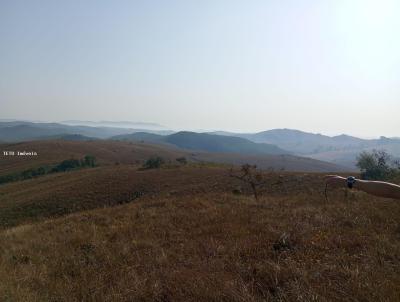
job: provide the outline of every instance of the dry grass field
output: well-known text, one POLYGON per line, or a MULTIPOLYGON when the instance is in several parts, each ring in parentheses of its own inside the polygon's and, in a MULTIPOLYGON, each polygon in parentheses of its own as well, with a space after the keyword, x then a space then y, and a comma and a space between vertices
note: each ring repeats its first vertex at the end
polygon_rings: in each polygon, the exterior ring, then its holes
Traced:
MULTIPOLYGON (((0 185, 0 301, 400 301, 400 203, 394 200, 377 198, 359 192, 329 191, 327 201, 324 196, 323 174, 279 172, 270 172, 263 174, 268 183, 262 188, 261 196, 257 202, 247 187, 229 176, 228 167, 196 164, 141 171, 129 162, 114 165, 111 161, 96 168, 47 175, 28 180, 0 185)), ((19 163, 14 163, 14 167, 24 167, 19 163)))
POLYGON ((152 156, 160 156, 169 161, 174 161, 179 157, 184 157, 191 162, 209 162, 240 165, 247 163, 255 164, 262 169, 267 169, 297 171, 322 172, 346 171, 345 168, 329 163, 308 158, 286 155, 266 155, 254 156, 232 153, 212 153, 187 151, 166 145, 160 145, 137 142, 112 141, 108 140, 84 141, 45 140, 7 144, 0 144, 1 150, 36 151, 39 155, 35 157, 10 157, 0 156, 0 176, 19 171, 44 165, 54 164, 66 159, 73 158, 81 158, 88 154, 95 156, 101 165, 130 164, 135 164, 140 163, 152 156))
POLYGON ((158 155, 166 159, 174 160, 177 157, 187 154, 177 149, 160 146, 141 143, 136 143, 103 140, 93 141, 72 141, 50 140, 44 141, 36 141, 6 144, 0 145, 1 150, 36 151, 39 155, 35 157, 22 157, 18 156, 10 157, 0 156, 0 176, 13 172, 48 164, 54 164, 66 159, 73 158, 81 158, 88 154, 94 155, 101 165, 128 164, 133 164, 145 160, 149 157, 158 155))

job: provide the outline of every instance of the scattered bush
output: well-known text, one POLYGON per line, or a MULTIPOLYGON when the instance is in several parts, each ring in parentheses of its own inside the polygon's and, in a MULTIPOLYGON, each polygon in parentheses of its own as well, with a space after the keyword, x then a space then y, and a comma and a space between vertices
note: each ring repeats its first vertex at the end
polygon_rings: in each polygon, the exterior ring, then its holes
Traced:
POLYGON ((44 175, 50 172, 51 168, 47 166, 41 166, 41 167, 34 169, 30 169, 22 171, 23 172, 8 174, 9 175, 0 176, 0 184, 5 183, 22 180, 33 178, 42 175, 44 175))
POLYGON ((75 169, 87 167, 96 167, 96 161, 95 157, 90 155, 86 155, 82 160, 70 159, 62 161, 62 162, 54 167, 47 166, 43 166, 36 168, 25 170, 21 172, 0 176, 0 184, 5 183, 22 180, 30 179, 39 176, 47 174, 54 173, 63 172, 75 169))
POLYGON ((86 155, 83 159, 79 160, 75 159, 71 159, 65 160, 58 165, 52 169, 52 172, 63 172, 75 169, 89 167, 95 167, 96 165, 96 159, 94 156, 90 155, 86 155))
POLYGON ((144 163, 143 168, 146 169, 157 169, 161 167, 165 162, 163 158, 157 156, 155 157, 150 158, 144 163))
POLYGON ((9 175, 0 176, 0 184, 14 181, 18 180, 18 175, 14 174, 7 174, 9 175))
POLYGON ((68 159, 70 160, 65 160, 55 167, 53 168, 51 172, 63 172, 77 168, 78 168, 81 166, 81 162, 79 160, 73 159, 68 159))
POLYGON ((86 167, 95 167, 97 165, 96 160, 96 158, 94 156, 90 155, 86 155, 82 161, 81 159, 81 166, 86 167))
POLYGON ((184 157, 178 157, 180 158, 176 158, 176 161, 183 165, 186 165, 188 162, 186 158, 184 157))

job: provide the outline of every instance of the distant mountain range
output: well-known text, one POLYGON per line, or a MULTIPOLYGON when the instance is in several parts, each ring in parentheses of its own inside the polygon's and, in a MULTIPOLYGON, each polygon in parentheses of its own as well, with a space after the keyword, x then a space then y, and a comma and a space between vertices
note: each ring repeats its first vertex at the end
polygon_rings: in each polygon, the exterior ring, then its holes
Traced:
POLYGON ((155 156, 159 156, 168 162, 177 163, 176 159, 184 157, 190 163, 197 163, 204 164, 211 163, 233 165, 238 165, 247 164, 256 165, 261 169, 280 171, 339 173, 348 172, 348 168, 322 161, 291 155, 272 155, 266 154, 254 155, 235 153, 225 153, 185 150, 172 145, 137 142, 133 141, 101 140, 81 141, 71 140, 44 140, 4 144, 0 146, 6 150, 33 150, 41 155, 28 160, 8 160, 0 155, 0 176, 8 174, 13 171, 16 172, 25 170, 27 166, 32 168, 44 165, 50 165, 58 163, 67 158, 82 158, 87 154, 94 155, 101 165, 106 165, 113 166, 117 163, 124 164, 142 164, 149 158, 155 156))
POLYGON ((400 140, 397 138, 391 138, 381 137, 378 139, 363 139, 343 134, 342 135, 330 137, 325 135, 309 133, 297 130, 289 129, 275 129, 252 134, 242 134, 226 132, 213 132, 214 134, 234 136, 245 138, 258 143, 266 143, 273 144, 283 149, 288 150, 296 154, 351 167, 355 168, 356 157, 360 152, 375 149, 384 150, 396 157, 400 157, 400 140))
POLYGON ((214 134, 234 136, 245 138, 258 143, 266 143, 275 144, 285 149, 301 154, 312 154, 330 151, 348 150, 356 148, 361 148, 394 142, 394 139, 385 138, 368 140, 350 136, 344 134, 342 135, 332 137, 320 134, 309 133, 297 130, 287 129, 275 129, 252 134, 241 134, 226 132, 214 132, 214 134))
POLYGON ((62 135, 74 135, 76 134, 92 138, 105 139, 116 135, 127 134, 140 131, 153 132, 159 134, 169 134, 173 131, 163 130, 140 129, 128 128, 106 127, 76 126, 66 125, 58 123, 37 123, 21 121, 11 121, 7 122, 0 122, 0 141, 13 142, 44 139, 62 135))
POLYGON ((272 154, 290 154, 291 152, 282 149, 272 144, 260 143, 256 143, 244 138, 229 136, 224 136, 211 134, 190 132, 183 131, 177 133, 165 136, 140 132, 126 135, 121 135, 113 137, 110 139, 129 141, 139 141, 157 143, 173 145, 182 149, 222 153, 236 153, 253 155, 272 154))
POLYGON ((79 126, 102 127, 111 127, 122 128, 135 129, 158 130, 167 130, 167 128, 166 127, 156 123, 137 122, 123 121, 100 121, 96 122, 90 121, 69 120, 67 121, 63 121, 59 123, 61 124, 75 126, 79 126))
POLYGON ((220 131, 207 133, 200 133, 183 131, 175 133, 174 131, 163 129, 161 125, 149 123, 119 122, 98 122, 66 121, 67 124, 57 123, 31 122, 10 120, 4 121, 0 122, 0 142, 17 142, 33 140, 55 139, 70 140, 85 140, 104 139, 141 141, 172 146, 180 149, 225 153, 233 153, 253 155, 274 154, 291 154, 329 162, 355 169, 356 157, 360 152, 374 149, 385 150, 396 158, 400 158, 400 138, 363 139, 343 134, 332 137, 320 134, 316 134, 290 129, 276 129, 255 133, 237 133, 220 131), (136 128, 125 128, 129 126, 139 126, 136 128))

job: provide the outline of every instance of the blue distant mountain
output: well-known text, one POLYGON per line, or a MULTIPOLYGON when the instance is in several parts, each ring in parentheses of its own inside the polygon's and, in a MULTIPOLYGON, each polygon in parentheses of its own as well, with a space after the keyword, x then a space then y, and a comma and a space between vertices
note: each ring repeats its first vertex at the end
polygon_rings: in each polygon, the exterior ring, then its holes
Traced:
POLYGON ((305 156, 338 164, 348 166, 354 168, 356 161, 356 157, 360 152, 374 149, 385 150, 395 157, 400 157, 400 140, 395 138, 387 138, 382 136, 378 139, 363 139, 343 134, 333 137, 320 134, 316 134, 290 129, 275 129, 256 133, 244 133, 214 132, 215 134, 234 136, 245 138, 258 143, 264 143, 273 144, 283 149, 288 150, 298 155, 305 156))
MULTIPOLYGON (((183 131, 178 133, 168 130, 135 129, 131 128, 115 127, 123 124, 127 126, 126 122, 92 122, 93 126, 99 123, 112 123, 113 127, 104 127, 81 125, 67 125, 59 123, 51 123, 8 120, 1 120, 0 125, 0 142, 18 142, 32 140, 54 139, 73 140, 82 140, 105 139, 140 141, 167 145, 190 150, 198 150, 212 152, 223 152, 258 155, 267 154, 292 154, 325 161, 348 167, 355 168, 356 158, 361 151, 369 151, 374 149, 385 150, 396 158, 400 158, 400 139, 383 137, 376 139, 363 139, 344 134, 332 137, 320 134, 310 133, 292 129, 276 129, 255 133, 236 133, 219 131, 210 133, 200 133, 183 131)), ((144 126, 157 126, 157 124, 138 123, 144 126)), ((69 121, 72 123, 80 121, 69 121)))
POLYGON ((127 140, 166 144, 173 145, 182 149, 202 151, 224 153, 236 153, 257 155, 266 154, 290 154, 291 152, 282 149, 272 144, 256 143, 244 138, 228 136, 183 131, 165 136, 146 133, 134 133, 126 135, 121 135, 113 137, 114 140, 127 140))
POLYGON ((39 123, 20 121, 8 121, 6 122, 0 122, 0 141, 9 142, 17 142, 22 141, 44 139, 47 137, 50 139, 56 136, 75 135, 79 135, 91 138, 104 139, 118 135, 141 131, 152 132, 159 134, 169 134, 173 131, 162 130, 138 129, 128 128, 106 127, 76 126, 66 125, 58 123, 39 123))

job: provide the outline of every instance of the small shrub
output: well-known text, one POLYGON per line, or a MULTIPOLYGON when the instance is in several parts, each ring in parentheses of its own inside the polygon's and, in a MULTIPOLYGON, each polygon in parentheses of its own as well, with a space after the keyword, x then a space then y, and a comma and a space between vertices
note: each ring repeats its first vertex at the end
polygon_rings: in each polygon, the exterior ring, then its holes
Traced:
POLYGON ((0 176, 0 184, 14 181, 18 180, 18 175, 16 174, 7 174, 9 175, 0 176))
POLYGON ((98 164, 96 162, 96 158, 94 156, 90 155, 86 155, 82 161, 81 159, 81 166, 88 167, 94 167, 98 164))
POLYGON ((186 158, 184 157, 178 157, 180 158, 176 158, 176 161, 183 165, 186 165, 188 162, 186 158))
POLYGON ((289 234, 288 234, 284 232, 279 238, 272 246, 274 251, 276 251, 281 252, 286 250, 290 250, 294 249, 294 244, 291 239, 289 234))
POLYGON ((80 167, 81 167, 81 161, 74 159, 69 159, 61 162, 60 164, 53 168, 51 172, 63 172, 74 169, 80 167))
POLYGON ((165 162, 163 158, 156 156, 158 157, 154 157, 150 158, 144 163, 143 168, 146 169, 157 169, 161 167, 165 162))
POLYGON ((242 194, 242 189, 239 187, 238 187, 234 189, 233 188, 232 192, 234 195, 238 195, 242 194))
POLYGON ((229 175, 234 178, 238 179, 243 182, 247 184, 251 187, 255 199, 258 200, 259 193, 258 190, 259 187, 265 185, 266 183, 263 179, 263 175, 257 170, 257 166, 255 165, 254 165, 245 164, 241 166, 240 175, 236 174, 233 173, 233 169, 231 169, 229 175))

